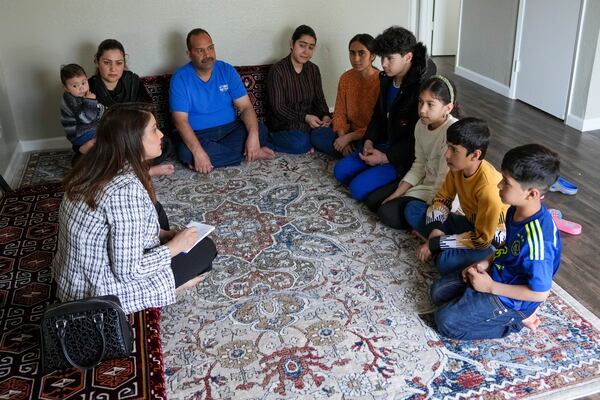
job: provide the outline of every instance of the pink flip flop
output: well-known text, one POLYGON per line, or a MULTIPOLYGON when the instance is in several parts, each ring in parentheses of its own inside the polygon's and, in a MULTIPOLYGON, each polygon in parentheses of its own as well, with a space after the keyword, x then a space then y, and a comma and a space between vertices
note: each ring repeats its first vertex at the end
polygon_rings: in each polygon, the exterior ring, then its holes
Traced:
POLYGON ((580 224, 570 221, 566 220, 562 218, 562 214, 559 210, 555 209, 548 209, 548 210, 552 216, 555 223, 560 231, 573 235, 577 235, 581 234, 582 230, 582 226, 580 224))

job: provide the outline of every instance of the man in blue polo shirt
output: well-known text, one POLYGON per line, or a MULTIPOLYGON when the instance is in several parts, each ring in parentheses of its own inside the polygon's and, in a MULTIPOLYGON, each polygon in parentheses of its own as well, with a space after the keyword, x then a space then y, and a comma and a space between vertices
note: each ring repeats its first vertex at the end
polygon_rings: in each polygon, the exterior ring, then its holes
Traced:
POLYGON ((238 73, 230 64, 217 60, 214 44, 208 32, 198 27, 189 32, 186 40, 189 63, 179 68, 172 77, 170 84, 170 107, 175 125, 182 139, 178 144, 178 154, 181 162, 198 172, 209 173, 213 168, 239 164, 245 155, 247 161, 274 158, 274 153, 269 144, 267 128, 263 124, 259 124, 253 107, 238 73))

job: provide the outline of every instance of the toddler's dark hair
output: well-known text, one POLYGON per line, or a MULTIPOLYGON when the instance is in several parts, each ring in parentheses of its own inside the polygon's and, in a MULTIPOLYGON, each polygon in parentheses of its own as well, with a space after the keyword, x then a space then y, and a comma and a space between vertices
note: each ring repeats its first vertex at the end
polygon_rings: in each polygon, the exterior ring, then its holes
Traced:
POLYGON ((560 162, 557 153, 540 144, 528 144, 511 149, 504 155, 501 166, 501 170, 509 175, 519 183, 523 189, 534 187, 545 193, 548 189, 558 178, 560 166, 560 162))
POLYGON ((82 76, 87 76, 84 69, 80 65, 76 64, 68 64, 61 67, 60 72, 60 76, 62 84, 65 85, 67 80, 75 77, 82 76))
POLYGON ((454 145, 461 145, 467 149, 467 154, 471 154, 476 150, 480 150, 481 152, 479 159, 484 160, 490 140, 491 134, 486 121, 472 117, 468 117, 460 120, 451 125, 447 130, 447 141, 454 145))

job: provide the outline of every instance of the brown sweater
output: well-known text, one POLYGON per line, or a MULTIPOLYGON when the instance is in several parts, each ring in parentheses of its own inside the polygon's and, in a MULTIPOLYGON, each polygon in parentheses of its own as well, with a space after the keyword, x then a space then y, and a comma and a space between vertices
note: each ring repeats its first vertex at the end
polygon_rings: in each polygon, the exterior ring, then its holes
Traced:
POLYGON ((305 122, 305 115, 311 114, 321 118, 329 113, 328 107, 323 92, 320 72, 318 66, 309 61, 304 64, 301 73, 296 73, 289 55, 276 63, 270 68, 267 78, 267 91, 269 107, 268 126, 271 131, 282 131, 293 130, 310 131, 311 127, 305 122))
POLYGON ((379 95, 379 91, 380 87, 378 73, 374 73, 366 79, 361 76, 359 72, 352 69, 347 71, 340 77, 333 119, 333 129, 336 133, 340 131, 347 133, 356 131, 363 135, 368 125, 372 115, 374 106, 379 95))

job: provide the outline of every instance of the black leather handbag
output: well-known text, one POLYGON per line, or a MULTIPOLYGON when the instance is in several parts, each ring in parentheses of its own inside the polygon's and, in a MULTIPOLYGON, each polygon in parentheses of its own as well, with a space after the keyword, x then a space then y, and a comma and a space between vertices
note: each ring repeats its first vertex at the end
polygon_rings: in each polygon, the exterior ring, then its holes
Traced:
POLYGON ((118 358, 130 355, 133 347, 133 334, 132 329, 117 296, 109 295, 50 305, 46 308, 41 321, 42 363, 44 374, 55 370, 75 367, 87 369, 92 368, 103 360, 118 358))

